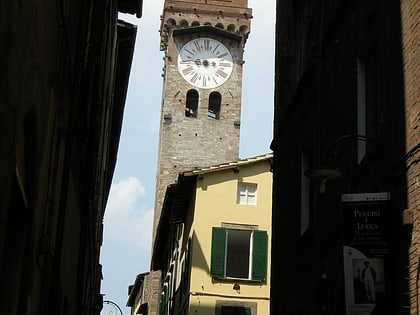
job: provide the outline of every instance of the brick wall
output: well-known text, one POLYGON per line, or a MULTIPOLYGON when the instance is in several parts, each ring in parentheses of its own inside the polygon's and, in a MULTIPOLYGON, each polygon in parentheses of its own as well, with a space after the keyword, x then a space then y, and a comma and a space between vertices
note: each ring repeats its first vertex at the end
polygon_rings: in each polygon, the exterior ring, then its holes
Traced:
POLYGON ((406 144, 407 158, 406 162, 407 174, 408 208, 413 212, 413 228, 412 241, 409 253, 410 289, 411 314, 418 314, 420 295, 418 289, 420 285, 419 280, 420 235, 420 165, 418 161, 420 157, 420 152, 418 148, 420 141, 420 106, 419 77, 420 61, 419 57, 420 51, 420 25, 419 20, 420 2, 416 0, 401 0, 401 7, 402 33, 403 65, 405 92, 406 126, 406 144))
POLYGON ((241 110, 242 80, 243 51, 250 28, 252 10, 246 7, 247 1, 184 1, 166 0, 164 6, 161 30, 161 48, 164 52, 163 82, 162 103, 156 189, 155 202, 155 213, 153 231, 153 241, 159 220, 164 196, 168 185, 175 182, 180 172, 206 166, 237 160, 239 155, 240 120, 241 110), (222 85, 214 89, 197 89, 184 80, 178 70, 177 60, 179 49, 192 38, 207 36, 215 38, 229 48, 233 58, 234 67, 230 79, 222 85), (236 40, 224 35, 190 33, 174 36, 172 31, 199 24, 200 26, 207 25, 217 25, 225 31, 228 36, 230 32, 242 40, 236 40), (208 119, 207 114, 209 94, 214 91, 218 91, 222 97, 220 116, 219 120, 208 119), (196 89, 199 94, 199 100, 198 113, 196 118, 185 117, 186 95, 189 89, 196 89), (192 8, 191 3, 196 4, 192 8))
MULTIPOLYGON (((165 0, 162 17, 161 28, 161 43, 160 48, 164 53, 160 133, 156 185, 153 230, 153 235, 152 239, 154 244, 156 232, 160 219, 164 197, 168 185, 175 182, 179 173, 199 167, 214 165, 239 159, 240 117, 241 113, 242 79, 243 53, 250 27, 252 15, 252 10, 247 8, 248 0, 187 0, 181 1, 165 0), (194 87, 184 80, 178 70, 178 59, 179 49, 187 42, 198 37, 212 37, 223 43, 231 52, 234 66, 232 73, 228 81, 215 89, 201 89, 194 87), (222 98, 220 112, 220 119, 208 119, 208 112, 209 94, 214 91, 220 92, 222 98), (195 118, 185 116, 186 100, 187 91, 194 88, 199 94, 198 112, 195 118), (219 33, 202 33, 186 32, 174 36, 173 31, 194 26, 206 26, 204 25, 217 26, 219 33)), ((153 315, 159 313, 159 303, 161 280, 161 275, 152 271, 148 286, 145 290, 149 295, 149 313, 153 315)))

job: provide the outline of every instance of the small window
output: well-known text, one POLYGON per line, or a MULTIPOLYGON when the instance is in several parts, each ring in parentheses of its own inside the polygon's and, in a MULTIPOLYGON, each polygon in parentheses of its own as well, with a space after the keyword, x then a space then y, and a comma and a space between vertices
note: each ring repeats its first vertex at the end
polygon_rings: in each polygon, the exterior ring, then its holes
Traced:
POLYGON ((248 33, 248 27, 244 25, 242 26, 240 26, 239 31, 240 34, 244 34, 248 33))
POLYGON ((268 236, 266 231, 256 230, 237 229, 221 227, 213 227, 212 234, 211 265, 211 276, 215 278, 223 278, 242 279, 260 281, 265 281, 267 273, 267 256, 268 236))
POLYGON ((302 236, 309 227, 310 223, 310 203, 311 181, 309 177, 305 175, 310 168, 311 162, 310 164, 309 154, 305 153, 301 153, 301 177, 300 200, 300 233, 302 236))
POLYGON ((257 191, 257 184, 245 183, 238 183, 237 200, 237 204, 248 205, 256 205, 257 191))
POLYGON ((230 24, 229 26, 228 24, 227 30, 230 32, 235 32, 236 27, 235 26, 234 24, 230 24))
POLYGON ((180 23, 180 26, 183 28, 188 27, 188 21, 184 20, 183 19, 180 23))
POLYGON ((251 315, 251 309, 250 307, 232 306, 221 306, 221 315, 251 315))
POLYGON ((187 117, 191 117, 195 118, 197 117, 198 105, 198 99, 199 101, 198 92, 195 90, 189 90, 187 93, 186 101, 185 116, 187 117))
POLYGON ((217 92, 212 92, 209 97, 208 116, 209 119, 213 119, 217 120, 220 119, 221 98, 221 94, 217 92))

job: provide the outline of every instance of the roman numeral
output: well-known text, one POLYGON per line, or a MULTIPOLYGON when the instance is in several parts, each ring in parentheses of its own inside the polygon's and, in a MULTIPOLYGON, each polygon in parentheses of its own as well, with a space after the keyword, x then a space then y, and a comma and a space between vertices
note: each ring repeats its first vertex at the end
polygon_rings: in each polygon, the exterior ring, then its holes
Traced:
POLYGON ((189 66, 181 71, 184 73, 182 74, 187 75, 194 71, 193 67, 192 66, 189 66))
POLYGON ((220 45, 221 44, 217 44, 217 46, 213 49, 213 53, 216 53, 216 51, 220 45))
POLYGON ((229 75, 222 70, 222 69, 218 69, 216 73, 218 75, 224 78, 225 78, 229 75))
MULTIPOLYGON (((193 55, 195 54, 187 49, 184 50, 192 56, 195 56, 193 55)), ((191 58, 191 57, 190 56, 190 58, 191 58)))
POLYGON ((197 51, 201 51, 201 47, 199 41, 197 40, 193 42, 195 43, 194 44, 197 50, 197 51))
POLYGON ((210 40, 206 39, 204 41, 204 48, 205 50, 209 50, 210 48, 210 40))
POLYGON ((220 61, 219 66, 224 67, 231 67, 231 63, 225 62, 221 62, 220 61))
POLYGON ((195 83, 197 80, 198 76, 197 72, 196 74, 195 72, 193 76, 190 80, 191 83, 195 83))
POLYGON ((224 57, 225 56, 229 54, 227 52, 223 54, 218 56, 220 58, 224 57))

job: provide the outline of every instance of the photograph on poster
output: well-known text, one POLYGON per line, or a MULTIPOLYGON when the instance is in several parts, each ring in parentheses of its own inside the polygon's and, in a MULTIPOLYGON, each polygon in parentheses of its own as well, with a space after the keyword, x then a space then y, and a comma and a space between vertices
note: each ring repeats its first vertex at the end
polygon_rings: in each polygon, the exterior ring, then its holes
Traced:
POLYGON ((359 258, 357 259, 353 259, 353 277, 354 299, 354 304, 381 304, 385 302, 384 262, 384 258, 359 258))

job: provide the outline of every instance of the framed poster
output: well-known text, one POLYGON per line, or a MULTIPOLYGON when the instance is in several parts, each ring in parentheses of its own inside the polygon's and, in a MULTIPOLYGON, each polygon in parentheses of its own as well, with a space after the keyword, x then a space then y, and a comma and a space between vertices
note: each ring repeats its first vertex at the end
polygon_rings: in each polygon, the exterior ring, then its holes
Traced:
POLYGON ((389 193, 368 193, 364 194, 346 194, 342 195, 342 199, 344 226, 344 244, 343 248, 344 268, 345 292, 347 315, 370 315, 375 308, 385 304, 386 302, 385 294, 386 290, 386 265, 389 252, 388 233, 388 210, 390 197, 389 193))

